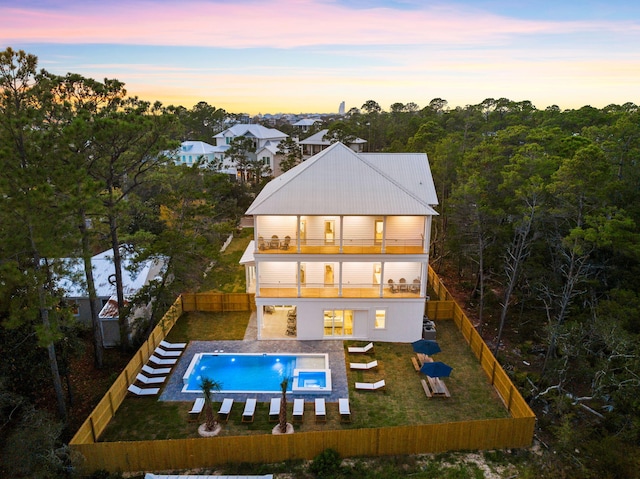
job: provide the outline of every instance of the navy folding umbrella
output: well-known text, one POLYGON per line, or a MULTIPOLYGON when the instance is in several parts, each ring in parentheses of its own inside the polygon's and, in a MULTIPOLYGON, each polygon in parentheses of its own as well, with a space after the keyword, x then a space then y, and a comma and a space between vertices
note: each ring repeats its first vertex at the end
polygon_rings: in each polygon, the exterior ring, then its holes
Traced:
POLYGON ((435 354, 441 351, 439 344, 434 340, 421 339, 412 343, 413 348, 414 352, 429 355, 435 354))
POLYGON ((420 372, 428 376, 436 378, 445 377, 449 377, 453 368, 442 362, 438 361, 434 362, 426 362, 421 366, 420 372))

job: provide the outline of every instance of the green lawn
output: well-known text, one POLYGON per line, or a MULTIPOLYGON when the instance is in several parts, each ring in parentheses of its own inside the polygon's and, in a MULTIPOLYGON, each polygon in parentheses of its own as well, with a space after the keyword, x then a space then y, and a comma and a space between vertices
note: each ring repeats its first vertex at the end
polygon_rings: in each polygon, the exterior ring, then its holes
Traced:
MULTIPOLYGON (((315 424, 312 403, 305 404, 305 423, 296 426, 296 431, 311 431, 346 428, 382 427, 509 417, 506 410, 452 321, 439 321, 437 325, 438 341, 444 351, 433 357, 454 367, 451 377, 444 379, 451 393, 451 398, 426 398, 420 382, 420 375, 415 372, 410 359, 413 354, 411 344, 389 343, 376 343, 374 355, 348 355, 345 348, 346 360, 366 361, 376 358, 380 366, 374 371, 348 371, 349 394, 353 419, 351 424, 341 424, 336 403, 327 403, 327 423, 315 424), (387 385, 384 391, 371 392, 353 391, 353 384, 357 381, 371 382, 381 378, 385 379, 387 385)), ((198 437, 197 428, 201 422, 188 422, 187 414, 192 402, 165 402, 152 398, 137 398, 127 397, 101 439, 105 441, 170 439, 198 437)), ((248 319, 248 313, 189 313, 181 317, 168 336, 169 341, 204 340, 242 340, 248 319)), ((269 434, 274 425, 268 421, 268 403, 258 403, 254 424, 241 424, 242 403, 235 403, 228 423, 224 425, 222 435, 269 434)), ((293 404, 289 403, 288 410, 290 415, 293 404)), ((220 404, 214 403, 215 411, 220 404)))

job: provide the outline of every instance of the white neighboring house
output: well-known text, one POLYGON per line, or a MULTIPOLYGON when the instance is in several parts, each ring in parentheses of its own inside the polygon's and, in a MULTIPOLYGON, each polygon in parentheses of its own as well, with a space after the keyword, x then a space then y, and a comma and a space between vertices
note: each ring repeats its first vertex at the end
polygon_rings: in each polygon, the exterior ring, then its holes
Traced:
MULTIPOLYGON (((97 308, 103 335, 103 345, 108 348, 120 344, 120 335, 118 323, 118 308, 115 281, 115 268, 113 262, 113 250, 111 249, 91 257, 97 300, 97 308)), ((69 272, 67 276, 58 281, 58 286, 65 291, 65 301, 70 304, 75 304, 75 314, 80 322, 91 327, 91 316, 89 296, 86 284, 86 279, 83 259, 78 258, 64 259, 69 272)), ((131 298, 150 282, 160 276, 165 266, 164 261, 156 259, 149 260, 135 267, 131 257, 123 249, 122 268, 122 276, 125 299, 131 298)), ((150 304, 132 311, 129 321, 142 316, 149 317, 151 311, 150 304)))
POLYGON ((181 147, 176 150, 163 152, 167 157, 173 160, 176 165, 194 166, 198 160, 202 160, 207 163, 202 166, 213 165, 223 173, 229 174, 235 177, 236 173, 235 168, 231 168, 228 161, 225 162, 225 153, 229 147, 224 145, 220 146, 216 146, 200 141, 192 141, 188 140, 181 143, 181 147))
POLYGON ((306 118, 298 121, 292 124, 292 126, 298 128, 299 131, 305 133, 312 129, 316 124, 321 124, 323 120, 314 118, 306 118))
POLYGON ((256 198, 245 214, 254 216, 254 238, 239 261, 245 265, 247 291, 254 293, 257 310, 258 338, 307 340, 350 339, 403 342, 415 341, 421 337, 427 291, 427 278, 432 220, 437 213, 434 209, 438 202, 427 156, 423 153, 357 153, 341 143, 335 143, 323 151, 270 181, 256 198))
MULTIPOLYGON (((250 158, 250 160, 258 159, 273 172, 277 170, 278 166, 276 155, 280 141, 284 140, 288 135, 276 129, 269 128, 256 124, 236 124, 229 128, 214 136, 216 143, 216 147, 226 152, 234 139, 238 137, 244 137, 252 139, 256 152, 254 158, 250 158)), ((225 156, 223 168, 224 172, 236 176, 240 175, 236 165, 225 156)))
MULTIPOLYGON (((328 133, 328 129, 324 129, 307 138, 298 142, 302 149, 303 160, 304 160, 322 151, 332 145, 329 137, 324 137, 328 133)), ((355 140, 347 145, 349 148, 358 153, 363 152, 363 146, 367 141, 357 137, 355 140)))

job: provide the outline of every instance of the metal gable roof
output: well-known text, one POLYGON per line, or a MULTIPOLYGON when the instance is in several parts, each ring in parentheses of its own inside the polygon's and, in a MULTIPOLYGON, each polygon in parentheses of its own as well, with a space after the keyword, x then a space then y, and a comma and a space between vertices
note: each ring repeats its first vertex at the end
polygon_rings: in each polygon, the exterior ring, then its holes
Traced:
POLYGON ((229 136, 235 137, 238 136, 243 136, 254 137, 260 139, 282 139, 287 137, 288 135, 276 129, 268 128, 258 124, 237 124, 214 136, 214 138, 223 138, 229 136))
POLYGON ((415 153, 407 154, 358 154, 341 143, 336 143, 325 150, 269 182, 247 210, 247 214, 256 215, 438 215, 432 206, 438 203, 426 154, 415 153))

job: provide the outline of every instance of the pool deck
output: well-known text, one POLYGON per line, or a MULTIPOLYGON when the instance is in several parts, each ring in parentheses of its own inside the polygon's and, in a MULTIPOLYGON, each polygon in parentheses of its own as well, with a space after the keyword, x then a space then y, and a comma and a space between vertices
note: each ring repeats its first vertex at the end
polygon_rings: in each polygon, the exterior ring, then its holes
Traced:
MULTIPOLYGON (((183 383, 182 379, 195 353, 212 352, 217 351, 227 353, 323 353, 328 355, 329 367, 332 379, 332 390, 330 394, 296 393, 287 393, 287 399, 303 398, 307 402, 313 402, 316 397, 324 397, 327 402, 338 402, 338 398, 348 397, 348 389, 343 340, 304 341, 290 340, 257 340, 257 331, 255 312, 251 317, 243 341, 190 341, 187 347, 174 367, 162 391, 159 399, 165 401, 193 401, 198 397, 202 397, 202 393, 182 393, 183 383)), ((272 397, 278 397, 280 393, 252 393, 216 393, 212 395, 214 401, 220 401, 227 396, 239 402, 243 402, 250 397, 254 397, 260 402, 269 402, 272 397)))

